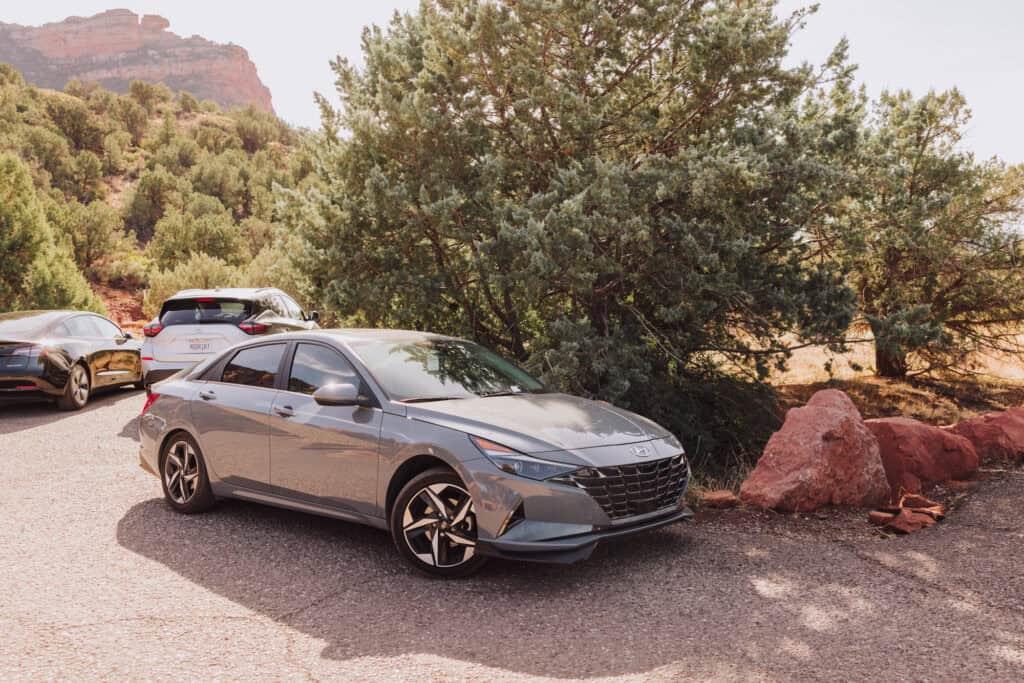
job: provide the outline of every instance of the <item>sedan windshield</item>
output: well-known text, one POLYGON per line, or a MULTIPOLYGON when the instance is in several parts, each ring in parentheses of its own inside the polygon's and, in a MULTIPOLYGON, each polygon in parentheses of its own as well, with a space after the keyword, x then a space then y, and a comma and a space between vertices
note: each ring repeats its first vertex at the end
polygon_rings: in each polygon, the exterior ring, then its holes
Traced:
POLYGON ((434 340, 368 341, 353 342, 351 346, 378 382, 393 400, 413 402, 464 398, 468 397, 545 392, 543 384, 504 358, 476 344, 459 340, 435 339, 434 340))

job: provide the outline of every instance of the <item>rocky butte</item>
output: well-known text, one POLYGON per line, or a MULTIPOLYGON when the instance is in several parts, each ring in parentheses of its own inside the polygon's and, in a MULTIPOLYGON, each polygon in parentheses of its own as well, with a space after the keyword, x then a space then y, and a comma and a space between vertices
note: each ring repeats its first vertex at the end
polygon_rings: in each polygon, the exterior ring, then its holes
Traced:
POLYGON ((230 44, 217 44, 198 36, 183 38, 169 31, 169 20, 155 15, 140 16, 126 9, 115 9, 88 18, 74 17, 37 27, 0 23, 0 61, 9 63, 22 72, 27 81, 44 88, 62 89, 69 80, 77 79, 83 82, 97 82, 109 89, 124 93, 133 79, 164 83, 173 90, 186 90, 201 99, 211 99, 226 108, 251 105, 266 111, 272 111, 271 93, 261 81, 254 65, 243 48, 230 44))

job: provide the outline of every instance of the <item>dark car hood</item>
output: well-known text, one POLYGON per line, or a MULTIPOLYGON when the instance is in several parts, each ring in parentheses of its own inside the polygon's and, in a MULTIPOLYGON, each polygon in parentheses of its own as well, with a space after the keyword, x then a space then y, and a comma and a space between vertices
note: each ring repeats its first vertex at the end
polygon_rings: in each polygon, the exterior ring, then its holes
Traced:
POLYGON ((669 433, 652 421, 609 404, 564 394, 520 394, 485 398, 469 398, 408 405, 409 417, 486 438, 521 452, 534 454, 557 451, 568 451, 641 442, 668 437, 669 433))

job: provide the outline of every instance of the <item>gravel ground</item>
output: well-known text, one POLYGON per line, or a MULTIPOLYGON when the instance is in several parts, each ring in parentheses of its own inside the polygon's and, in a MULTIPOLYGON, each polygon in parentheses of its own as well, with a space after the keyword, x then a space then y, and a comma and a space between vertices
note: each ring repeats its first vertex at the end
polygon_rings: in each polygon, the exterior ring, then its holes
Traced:
POLYGON ((474 579, 456 582, 433 581, 403 567, 385 534, 364 527, 231 501, 202 516, 173 515, 162 502, 158 481, 137 467, 136 418, 144 399, 137 391, 98 397, 82 413, 59 413, 46 406, 0 408, 0 680, 56 679, 501 680, 532 678, 811 680, 1021 680, 1024 675, 1024 577, 1021 572, 1023 473, 992 474, 943 525, 909 537, 884 539, 872 534, 859 516, 789 517, 725 513, 602 547, 588 562, 569 567, 494 562, 474 579))

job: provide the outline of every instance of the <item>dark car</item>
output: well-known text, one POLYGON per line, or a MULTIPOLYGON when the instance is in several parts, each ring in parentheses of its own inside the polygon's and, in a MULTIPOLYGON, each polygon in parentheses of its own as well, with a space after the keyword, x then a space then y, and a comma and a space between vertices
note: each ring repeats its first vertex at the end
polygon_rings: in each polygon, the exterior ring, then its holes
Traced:
POLYGON ((102 389, 141 383, 140 343, 110 320, 97 314, 72 311, 21 311, 10 313, 0 313, 0 399, 13 400, 53 397, 63 410, 78 410, 85 406, 92 392, 102 389))

